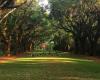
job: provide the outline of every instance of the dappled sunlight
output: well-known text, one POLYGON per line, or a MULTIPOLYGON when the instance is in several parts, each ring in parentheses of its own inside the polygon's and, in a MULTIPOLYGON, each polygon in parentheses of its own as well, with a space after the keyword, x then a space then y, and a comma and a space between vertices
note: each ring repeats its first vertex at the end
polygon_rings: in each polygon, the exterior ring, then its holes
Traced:
POLYGON ((67 61, 65 60, 76 61, 86 61, 91 62, 92 60, 79 59, 73 58, 67 58, 55 57, 36 57, 34 58, 17 58, 16 60, 23 61, 27 61, 31 60, 29 61, 38 60, 51 60, 49 61, 55 60, 53 61, 59 60, 60 61, 64 60, 67 61))
POLYGON ((51 59, 47 60, 44 60, 40 59, 36 60, 32 59, 34 60, 27 60, 23 59, 25 60, 16 60, 16 62, 27 62, 31 63, 29 62, 33 63, 31 62, 35 63, 33 62, 38 63, 67 63, 68 62, 73 63, 75 61, 65 60, 52 60, 54 59, 50 60, 51 59))
POLYGON ((14 61, 17 62, 25 62, 29 63, 27 62, 32 63, 76 63, 82 61, 91 62, 93 60, 87 60, 81 59, 67 58, 53 57, 37 57, 33 58, 18 58, 14 61))
POLYGON ((75 63, 75 61, 73 61, 70 59, 62 58, 50 57, 38 57, 34 58, 18 58, 17 57, 16 62, 18 61, 19 63, 20 61, 23 62, 32 62, 35 63, 33 62, 42 63, 67 63, 65 62, 75 63))
POLYGON ((83 61, 88 62, 92 62, 92 60, 80 59, 74 58, 70 58, 56 57, 30 57, 26 58, 18 58, 10 59, 6 59, 2 60, 1 58, 0 63, 0 64, 5 63, 23 63, 25 64, 30 63, 28 64, 36 63, 34 64, 39 63, 72 63, 85 62, 83 61))

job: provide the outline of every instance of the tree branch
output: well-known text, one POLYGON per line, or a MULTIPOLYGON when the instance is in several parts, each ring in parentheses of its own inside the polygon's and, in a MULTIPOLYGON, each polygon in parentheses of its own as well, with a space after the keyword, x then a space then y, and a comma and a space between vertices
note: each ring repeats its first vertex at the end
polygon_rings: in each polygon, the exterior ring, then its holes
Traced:
POLYGON ((0 23, 11 13, 17 9, 15 8, 13 9, 6 14, 0 21, 0 23))

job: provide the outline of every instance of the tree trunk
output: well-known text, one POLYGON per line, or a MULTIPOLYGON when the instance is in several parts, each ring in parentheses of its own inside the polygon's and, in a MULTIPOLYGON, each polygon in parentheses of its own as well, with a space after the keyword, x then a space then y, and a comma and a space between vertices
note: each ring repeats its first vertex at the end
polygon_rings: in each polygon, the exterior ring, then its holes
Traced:
POLYGON ((11 37, 10 35, 9 40, 7 40, 7 53, 9 57, 11 54, 11 37))

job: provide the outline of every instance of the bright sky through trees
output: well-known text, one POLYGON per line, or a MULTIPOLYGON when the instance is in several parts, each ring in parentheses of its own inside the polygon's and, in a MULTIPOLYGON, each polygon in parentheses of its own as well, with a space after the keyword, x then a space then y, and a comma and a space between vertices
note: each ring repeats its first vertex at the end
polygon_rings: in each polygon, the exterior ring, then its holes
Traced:
POLYGON ((46 10, 46 13, 49 14, 50 12, 50 6, 48 0, 38 0, 40 6, 43 7, 44 10, 46 10))
POLYGON ((39 5, 43 6, 47 6, 48 4, 48 0, 37 0, 39 1, 39 5))

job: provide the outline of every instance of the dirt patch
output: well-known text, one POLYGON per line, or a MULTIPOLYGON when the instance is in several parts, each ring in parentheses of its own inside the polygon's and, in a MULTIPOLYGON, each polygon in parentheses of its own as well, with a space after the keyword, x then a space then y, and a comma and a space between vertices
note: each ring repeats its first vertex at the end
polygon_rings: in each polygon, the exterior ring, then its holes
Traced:
POLYGON ((87 56, 89 57, 85 57, 85 59, 92 60, 98 63, 100 63, 100 57, 99 57, 87 56))
POLYGON ((13 56, 12 57, 8 57, 4 56, 5 57, 0 57, 0 65, 2 63, 6 63, 8 61, 13 61, 17 58, 13 56))

